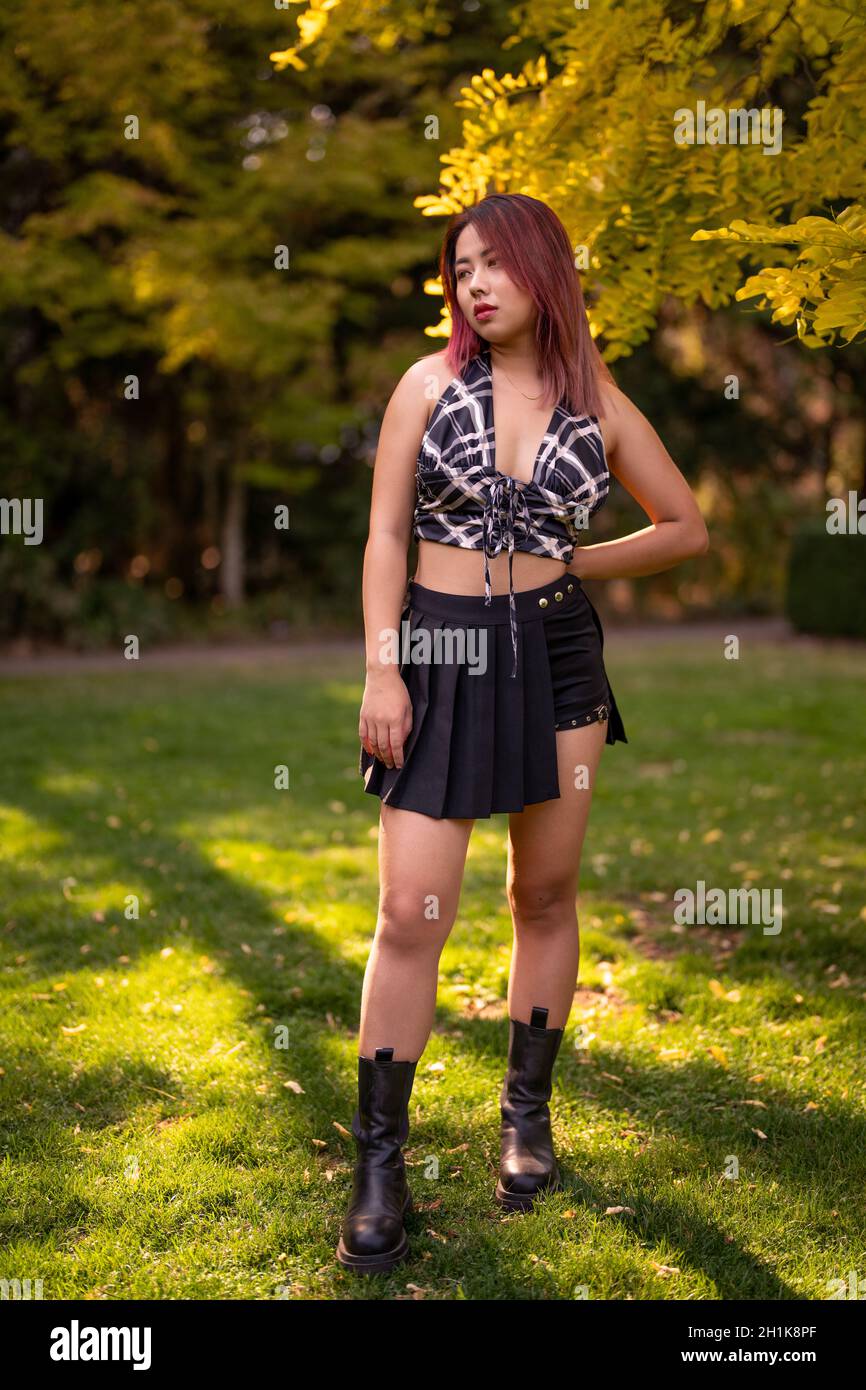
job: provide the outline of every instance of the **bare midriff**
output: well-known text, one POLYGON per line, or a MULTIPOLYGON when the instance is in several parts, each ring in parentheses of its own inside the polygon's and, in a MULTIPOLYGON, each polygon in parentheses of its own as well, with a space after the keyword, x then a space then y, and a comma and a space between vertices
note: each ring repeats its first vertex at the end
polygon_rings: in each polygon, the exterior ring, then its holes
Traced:
MULTIPOLYGON (((421 539, 418 543, 417 563, 413 579, 423 587, 453 594, 484 595, 484 551, 466 549, 446 543, 421 539)), ((514 551, 512 571, 514 591, 522 591, 546 585, 565 573, 568 567, 564 561, 524 552, 514 551)), ((508 551, 488 559, 493 594, 508 593, 508 551)))

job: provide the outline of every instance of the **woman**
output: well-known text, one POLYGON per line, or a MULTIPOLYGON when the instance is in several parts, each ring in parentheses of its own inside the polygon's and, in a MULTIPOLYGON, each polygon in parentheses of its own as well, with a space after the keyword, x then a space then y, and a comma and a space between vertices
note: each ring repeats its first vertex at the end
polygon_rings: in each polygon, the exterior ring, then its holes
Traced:
POLYGON ((363 579, 367 672, 359 728, 365 789, 381 798, 379 915, 363 987, 358 1069, 359 1098, 352 1125, 357 1147, 353 1189, 337 1252, 341 1264, 363 1273, 388 1270, 409 1252, 402 1218, 411 1205, 401 1149, 408 1136, 408 1105, 416 1067, 433 1024, 440 954, 456 915, 467 847, 475 818, 509 813, 507 891, 515 935, 508 994, 509 1057, 501 1095, 501 1162, 495 1197, 506 1209, 525 1210, 539 1193, 561 1185, 548 1117, 553 1065, 569 1014, 580 958, 575 900, 580 857, 602 744, 627 738, 602 662, 602 629, 580 581, 659 572, 708 549, 707 531, 691 491, 647 420, 614 384, 592 341, 568 234, 552 210, 525 194, 493 194, 450 221, 439 266, 453 332, 447 348, 414 364, 399 381, 384 414, 377 453, 363 579), (647 512, 651 525, 627 537, 595 545, 580 544, 587 520, 607 496, 610 471, 647 512), (419 542, 416 575, 406 586, 409 530, 419 542))

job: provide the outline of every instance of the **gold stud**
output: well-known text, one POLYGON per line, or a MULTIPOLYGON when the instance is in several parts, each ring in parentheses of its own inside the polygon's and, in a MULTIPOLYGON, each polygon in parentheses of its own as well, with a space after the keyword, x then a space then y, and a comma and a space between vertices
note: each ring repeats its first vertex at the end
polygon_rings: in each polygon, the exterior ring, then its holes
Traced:
POLYGON ((541 597, 538 602, 540 607, 544 608, 548 606, 548 599, 545 597, 541 597))
POLYGON ((556 601, 562 601, 563 597, 563 593, 561 591, 557 591, 554 596, 556 601))
POLYGON ((573 583, 569 583, 567 587, 569 593, 573 591, 574 586, 573 583))

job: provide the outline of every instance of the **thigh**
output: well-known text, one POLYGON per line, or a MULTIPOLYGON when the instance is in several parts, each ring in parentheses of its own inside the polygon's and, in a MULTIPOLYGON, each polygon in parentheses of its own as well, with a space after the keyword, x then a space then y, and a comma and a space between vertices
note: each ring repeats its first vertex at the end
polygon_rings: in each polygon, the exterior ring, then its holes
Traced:
POLYGON ((576 893, 582 847, 590 810, 593 789, 607 730, 607 722, 599 722, 556 733, 560 797, 529 806, 509 817, 508 880, 530 891, 544 890, 555 893, 576 893))
POLYGON ((470 819, 437 819, 412 811, 382 804, 380 814, 379 851, 380 913, 407 923, 417 923, 428 935, 433 924, 440 923, 446 937, 457 913, 468 844, 474 822, 470 819))

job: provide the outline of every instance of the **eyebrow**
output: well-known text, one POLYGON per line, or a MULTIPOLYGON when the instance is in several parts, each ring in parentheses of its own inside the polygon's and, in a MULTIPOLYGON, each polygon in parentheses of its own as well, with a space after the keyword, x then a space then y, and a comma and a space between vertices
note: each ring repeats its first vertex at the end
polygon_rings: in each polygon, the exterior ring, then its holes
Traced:
MULTIPOLYGON (((479 254, 483 257, 491 253, 493 249, 491 246, 486 248, 483 248, 479 254)), ((459 265, 463 261, 468 263, 470 258, 466 256, 456 258, 455 265, 459 265)))

